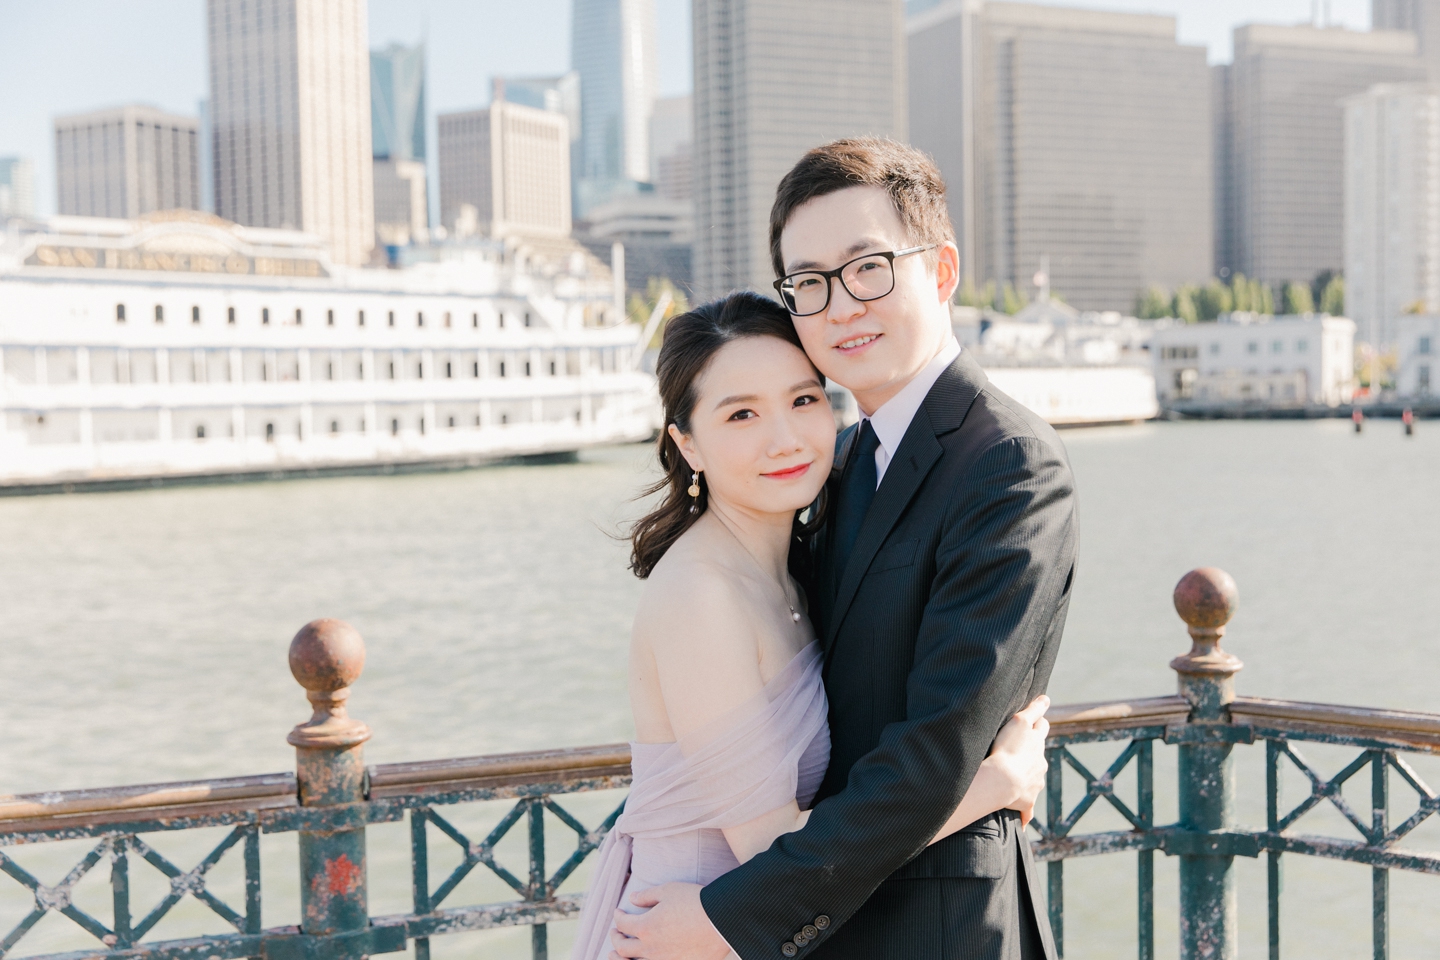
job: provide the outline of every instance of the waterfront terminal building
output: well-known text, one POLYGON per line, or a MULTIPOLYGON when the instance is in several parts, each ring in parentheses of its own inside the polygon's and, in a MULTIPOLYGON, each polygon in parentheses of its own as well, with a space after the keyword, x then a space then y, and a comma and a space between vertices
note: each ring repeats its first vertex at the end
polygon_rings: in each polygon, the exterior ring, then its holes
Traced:
POLYGON ((5 234, 0 251, 0 487, 173 476, 217 476, 327 469, 372 469, 570 451, 593 444, 644 439, 659 425, 653 378, 637 369, 639 329, 619 316, 606 268, 578 249, 546 258, 516 245, 481 241, 435 250, 430 261, 399 270, 367 270, 334 265, 319 237, 294 231, 240 226, 206 214, 171 210, 133 220, 63 217, 5 234))

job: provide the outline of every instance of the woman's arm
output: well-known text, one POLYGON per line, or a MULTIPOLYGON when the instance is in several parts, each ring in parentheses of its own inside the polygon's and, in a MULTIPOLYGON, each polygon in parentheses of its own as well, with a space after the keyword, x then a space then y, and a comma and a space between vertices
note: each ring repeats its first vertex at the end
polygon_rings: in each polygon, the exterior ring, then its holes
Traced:
MULTIPOLYGON (((1036 798, 1044 786, 1046 770, 1044 746, 1049 724, 1044 715, 1051 701, 1042 695, 1007 722, 956 810, 930 843, 935 843, 993 812, 1004 809, 1021 811, 1023 822, 1028 823, 1036 798)), ((766 849, 781 835, 798 830, 808 821, 810 810, 802 811, 793 800, 788 806, 779 808, 746 823, 722 832, 739 862, 743 863, 766 849)))

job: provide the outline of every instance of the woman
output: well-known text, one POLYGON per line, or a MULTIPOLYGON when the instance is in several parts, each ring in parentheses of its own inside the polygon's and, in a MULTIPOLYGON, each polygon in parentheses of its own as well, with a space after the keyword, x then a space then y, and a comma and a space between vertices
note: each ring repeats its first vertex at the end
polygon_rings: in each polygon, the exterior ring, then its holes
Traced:
MULTIPOLYGON (((737 293, 672 319, 667 326, 656 372, 668 426, 658 442, 664 478, 648 491, 664 498, 632 531, 632 570, 647 581, 636 615, 630 651, 629 686, 637 739, 632 744, 633 787, 624 812, 603 842, 571 960, 604 960, 615 909, 637 912, 628 895, 670 880, 706 884, 805 824, 829 757, 828 708, 821 677, 821 657, 800 587, 787 571, 791 541, 820 519, 835 445, 835 425, 821 378, 804 353, 786 310, 756 294, 737 293)), ((937 840, 1001 808, 1028 814, 1044 781, 1045 698, 1039 698, 1008 724, 937 840)))

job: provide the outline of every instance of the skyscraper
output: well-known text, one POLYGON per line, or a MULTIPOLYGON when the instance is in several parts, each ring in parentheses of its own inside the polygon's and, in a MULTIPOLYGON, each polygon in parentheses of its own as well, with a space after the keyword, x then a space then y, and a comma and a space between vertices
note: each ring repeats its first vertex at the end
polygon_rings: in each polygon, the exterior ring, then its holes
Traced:
POLYGON ((1363 32, 1305 26, 1246 25, 1235 29, 1233 63, 1216 69, 1221 75, 1217 88, 1227 162, 1218 168, 1217 186, 1221 221, 1217 226, 1217 266, 1277 285, 1293 281, 1311 282, 1322 270, 1340 271, 1344 265, 1344 118, 1340 100, 1377 84, 1423 80, 1426 72, 1413 34, 1394 31, 1363 32))
POLYGON ((87 216, 128 218, 164 209, 201 209, 201 188, 199 170, 198 121, 193 117, 174 115, 140 104, 63 117, 55 119, 57 208, 58 213, 87 216))
POLYGON ((1031 277, 1048 262, 1048 286, 1082 309, 1129 309, 1146 286, 1202 282, 1212 271, 1212 226, 1209 84, 1205 48, 1178 44, 1175 18, 1011 3, 947 0, 911 17, 908 25, 911 142, 933 155, 945 178, 964 273, 976 283, 1012 284, 1021 293, 1031 289, 1031 277))
POLYGON ((1425 84, 1379 84, 1344 101, 1344 255, 1346 312, 1357 324, 1360 338, 1383 347, 1395 342, 1395 323, 1402 313, 1440 313, 1440 88, 1425 84))
POLYGON ((579 195, 578 174, 581 167, 581 98, 579 73, 572 70, 557 76, 497 77, 492 79, 492 101, 504 101, 563 114, 567 119, 570 141, 570 188, 572 216, 576 214, 576 200, 579 195))
POLYGON ((580 166, 576 179, 580 194, 578 207, 582 211, 635 183, 649 181, 649 122, 657 90, 654 0, 573 0, 571 62, 580 79, 581 121, 579 154, 580 166))
POLYGON ((1430 82, 1440 82, 1440 0, 1372 0, 1372 27, 1376 30, 1399 30, 1416 34, 1418 50, 1425 62, 1430 82))
POLYGON ((836 138, 867 134, 906 138, 905 24, 901 0, 695 0, 693 7, 694 53, 694 174, 696 214, 695 281, 697 298, 705 299, 742 287, 773 293, 768 241, 768 215, 779 180, 807 150, 836 138))
POLYGON ((12 217, 33 217, 35 213, 35 204, 33 174, 33 166, 28 158, 18 157, 0 158, 0 220, 12 217))
POLYGON ((322 236, 337 264, 363 264, 374 241, 369 62, 365 0, 207 0, 211 106, 215 139, 216 213, 245 225, 302 229, 322 236))
POLYGON ((692 197, 693 103, 691 95, 683 95, 658 99, 655 103, 651 123, 651 168, 650 179, 658 193, 675 200, 688 200, 692 197))
POLYGON ((473 216, 479 229, 492 236, 522 235, 566 238, 571 228, 568 122, 561 113, 496 100, 486 109, 438 115, 437 122, 441 220, 464 234, 467 219, 473 216))
POLYGON ((377 159, 400 160, 424 160, 426 156, 425 50, 423 44, 410 47, 393 44, 383 50, 371 50, 370 55, 370 93, 372 140, 372 156, 377 159))

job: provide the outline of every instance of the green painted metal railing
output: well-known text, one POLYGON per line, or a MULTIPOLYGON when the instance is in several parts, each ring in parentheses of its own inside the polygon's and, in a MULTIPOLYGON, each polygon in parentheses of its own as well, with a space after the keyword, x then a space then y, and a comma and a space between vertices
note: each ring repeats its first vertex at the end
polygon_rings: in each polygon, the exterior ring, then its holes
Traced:
MULTIPOLYGON (((63 916, 97 941, 92 949, 43 956, 43 960, 200 960, 259 957, 271 960, 344 960, 414 948, 417 960, 428 960, 432 936, 510 926, 529 926, 535 960, 548 957, 547 924, 576 915, 581 896, 557 890, 599 843, 621 810, 589 828, 560 804, 567 794, 622 788, 629 783, 629 753, 623 745, 366 767, 362 756, 369 729, 347 715, 345 700, 363 665, 364 647, 355 631, 337 620, 308 624, 291 644, 290 665, 314 706, 314 716, 289 734, 297 753, 297 773, 0 798, 0 847, 88 839, 95 843, 60 882, 48 886, 1 850, 0 870, 29 891, 34 906, 0 941, 0 958, 14 956, 37 922, 51 913, 63 916), (367 893, 366 827, 408 818, 413 912, 371 916, 367 893), (265 928, 261 916, 261 834, 299 833, 300 925, 265 928), (148 835, 219 826, 232 828, 194 868, 182 869, 145 841, 148 835), (227 932, 193 939, 155 939, 156 925, 188 895, 223 920, 227 932), (443 810, 454 805, 513 800, 499 823, 480 840, 467 836, 443 810), (514 890, 518 899, 489 904, 453 905, 458 886, 480 866, 514 890), (142 916, 133 911, 130 868, 142 860, 168 881, 168 892, 142 916), (109 923, 76 904, 76 884, 104 863, 109 864, 109 923), (243 906, 237 909, 209 889, 210 872, 227 856, 243 861, 243 906), (546 820, 575 832, 575 848, 553 872, 546 872, 546 820), (527 836, 525 869, 511 871, 496 846, 522 822, 527 836), (460 863, 433 884, 430 841, 456 844, 460 863)), ((1193 649, 1171 663, 1179 676, 1178 696, 1052 708, 1046 809, 1032 847, 1047 865, 1049 921, 1064 951, 1064 860, 1134 850, 1138 869, 1137 940, 1140 960, 1154 958, 1154 853, 1177 856, 1180 864, 1180 955, 1187 959, 1236 957, 1238 940, 1234 857, 1267 857, 1270 956, 1279 958, 1282 855, 1299 854, 1356 862, 1372 868, 1373 956, 1389 957, 1389 870, 1440 874, 1440 855, 1401 848, 1416 827, 1440 811, 1440 798, 1403 758, 1405 753, 1440 753, 1440 719, 1437 715, 1237 697, 1232 684, 1241 662, 1218 646, 1237 599, 1233 581, 1220 570, 1198 570, 1176 587, 1176 608, 1189 627, 1193 649), (1234 748, 1265 743, 1267 820, 1264 830, 1237 827, 1232 810, 1234 748), (1155 822, 1155 742, 1177 746, 1180 818, 1167 826, 1155 822), (1328 803, 1354 827, 1358 838, 1308 836, 1294 832, 1297 820, 1328 803), (1296 745, 1308 741, 1357 748, 1359 755, 1332 778, 1319 774, 1296 745), (1117 758, 1099 775, 1084 765, 1073 746, 1104 741, 1125 742, 1117 758), (1119 813, 1128 829, 1077 834, 1080 821, 1103 804, 1119 813), (1310 783, 1310 794, 1292 808, 1281 804, 1281 771, 1289 765, 1310 783), (1390 785, 1396 779, 1417 796, 1415 811, 1392 826, 1390 785), (1368 817, 1351 806, 1342 787, 1369 772, 1371 805, 1368 817), (1067 811, 1062 787, 1067 767, 1084 782, 1084 795, 1067 811), (1117 781, 1134 771, 1134 803, 1118 796, 1117 781)))

